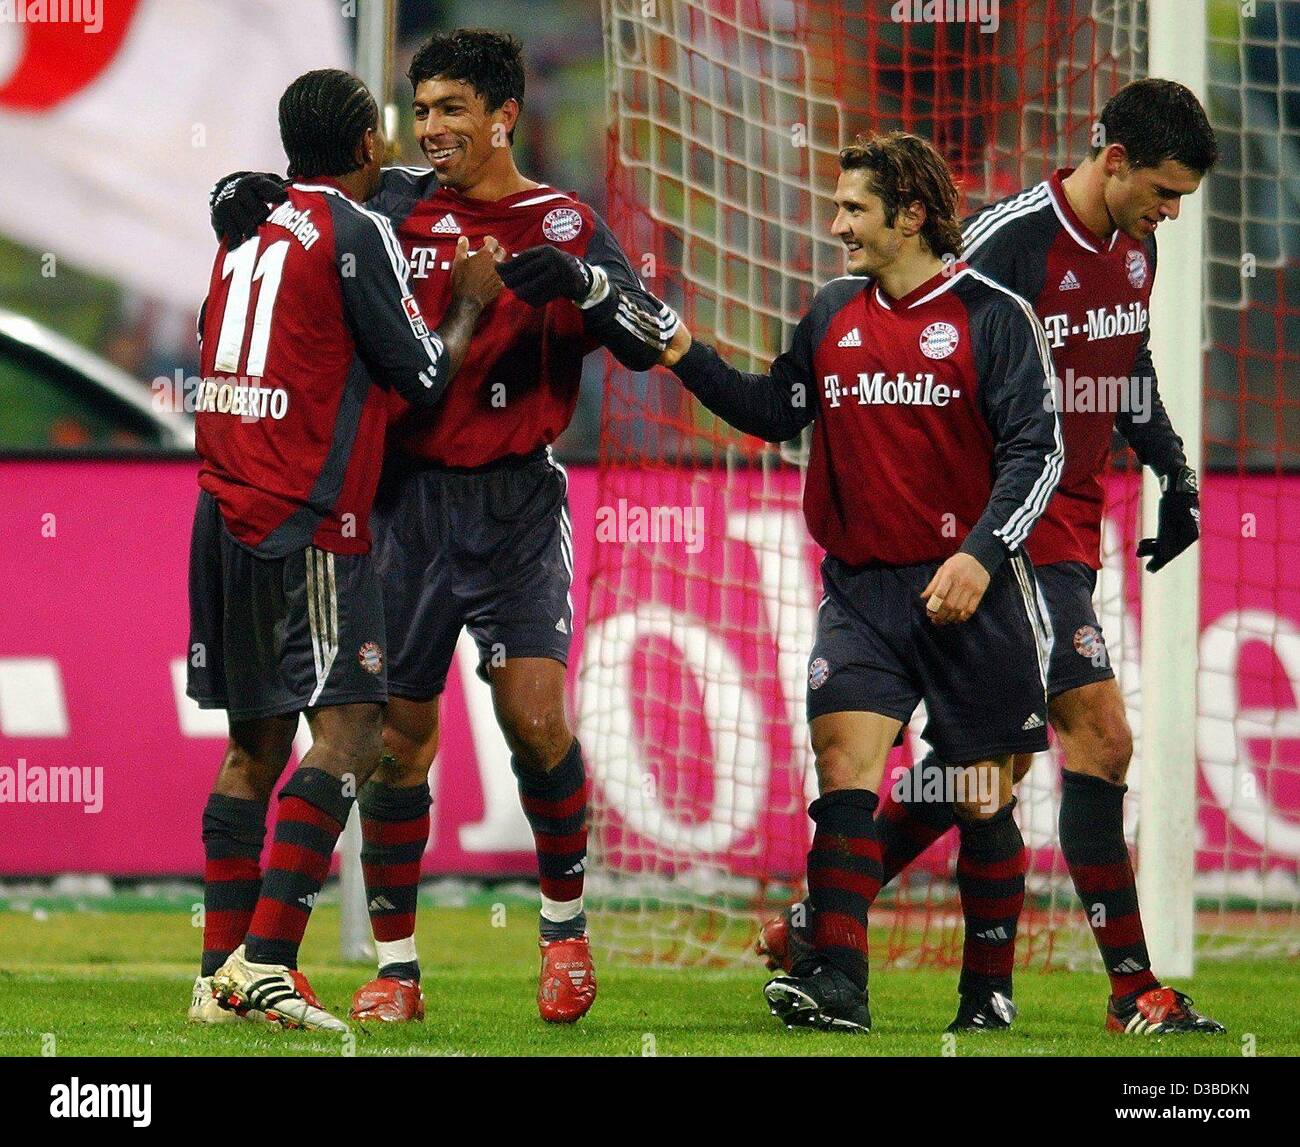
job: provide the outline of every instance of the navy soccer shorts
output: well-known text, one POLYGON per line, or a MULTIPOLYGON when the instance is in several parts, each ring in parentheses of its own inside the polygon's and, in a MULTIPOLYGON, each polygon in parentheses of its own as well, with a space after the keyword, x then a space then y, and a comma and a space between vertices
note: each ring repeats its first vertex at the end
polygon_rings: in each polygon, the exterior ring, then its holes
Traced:
POLYGON ((807 703, 808 719, 840 711, 873 711, 907 724, 920 700, 925 702, 928 721, 923 735, 942 759, 955 765, 1010 754, 1042 751, 1047 748, 1046 639, 1035 594, 1033 566, 1021 552, 1008 559, 993 577, 977 610, 967 622, 938 627, 929 620, 920 595, 942 562, 930 562, 907 567, 854 569, 828 556, 822 566, 825 596, 819 609, 816 638, 809 664, 807 703))
POLYGON ((232 721, 287 715, 313 708, 354 703, 383 703, 387 701, 384 611, 380 581, 372 554, 340 555, 311 546, 280 558, 259 557, 236 540, 225 526, 216 500, 205 490, 199 496, 192 533, 189 574, 190 642, 187 657, 187 693, 203 708, 226 708, 232 721))
POLYGON ((1098 572, 1080 562, 1059 562, 1036 567, 1040 607, 1047 622, 1049 645, 1048 670, 1048 697, 1052 698, 1079 687, 1113 678, 1114 674, 1101 625, 1094 610, 1093 599, 1098 572))
POLYGON ((443 691, 461 630, 467 627, 478 648, 478 675, 487 681, 490 669, 514 657, 546 657, 566 665, 573 627, 573 538, 567 502, 567 477, 548 449, 470 472, 435 467, 388 473, 382 483, 371 520, 387 618, 390 694, 416 700, 430 699, 443 691))

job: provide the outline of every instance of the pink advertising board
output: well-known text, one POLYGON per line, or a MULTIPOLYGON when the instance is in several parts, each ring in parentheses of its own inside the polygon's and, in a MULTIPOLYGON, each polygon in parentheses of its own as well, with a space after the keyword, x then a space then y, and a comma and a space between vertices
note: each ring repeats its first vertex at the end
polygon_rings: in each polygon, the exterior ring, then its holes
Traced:
MULTIPOLYGON (((800 872, 806 822, 796 780, 808 758, 799 683, 818 596, 815 547, 802 543, 790 510, 793 475, 753 474, 721 491, 703 470, 610 476, 598 494, 595 469, 571 468, 570 499, 575 529, 575 636, 570 667, 571 708, 602 798, 604 849, 628 862, 651 844, 676 856, 709 855, 741 875, 800 872), (665 541, 638 536, 636 509, 648 504, 698 510, 702 530, 665 541), (655 784, 674 801, 645 798, 655 784), (697 669, 719 684, 703 690, 697 669)), ((73 871, 131 875, 196 874, 201 870, 200 813, 224 743, 224 714, 200 711, 184 698, 187 547, 196 489, 192 463, 5 462, 0 474, 0 877, 73 871)), ((1201 867, 1296 869, 1300 853, 1300 585, 1300 478, 1209 476, 1204 491, 1199 819, 1201 867)), ((474 651, 464 640, 443 699, 441 748, 434 774, 436 824, 425 866, 428 873, 501 874, 533 872, 531 845, 485 687, 473 677, 474 651)), ((1135 683, 1136 642, 1116 636, 1135 632, 1137 570, 1130 560, 1107 571, 1107 630, 1122 650, 1121 678, 1135 683)), ((1132 553, 1131 488, 1116 478, 1110 525, 1117 552, 1132 553)), ((1031 847, 1051 848, 1051 828, 1026 826, 1031 847)), ((1051 769, 1035 768, 1036 784, 1052 786, 1051 769)))

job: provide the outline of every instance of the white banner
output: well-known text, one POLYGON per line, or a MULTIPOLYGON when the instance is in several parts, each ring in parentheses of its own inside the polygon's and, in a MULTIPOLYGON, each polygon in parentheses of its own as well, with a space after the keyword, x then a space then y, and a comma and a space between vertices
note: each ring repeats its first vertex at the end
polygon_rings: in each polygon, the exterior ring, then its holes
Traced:
POLYGON ((204 295, 214 249, 206 193, 217 177, 236 169, 285 170, 276 110, 282 90, 300 73, 321 67, 350 67, 342 4, 329 0, 0 0, 0 232, 30 247, 180 305, 197 308, 204 295))

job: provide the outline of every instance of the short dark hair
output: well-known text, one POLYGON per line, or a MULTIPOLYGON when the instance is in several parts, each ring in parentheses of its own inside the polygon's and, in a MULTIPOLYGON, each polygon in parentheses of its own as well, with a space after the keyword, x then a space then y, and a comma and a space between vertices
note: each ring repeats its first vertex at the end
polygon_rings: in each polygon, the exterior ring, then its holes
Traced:
POLYGON ((1136 168, 1155 167, 1171 159, 1202 176, 1218 159, 1217 141, 1204 109, 1194 94, 1182 84, 1166 79, 1144 78, 1127 84, 1107 102, 1101 113, 1102 142, 1091 150, 1094 157, 1106 146, 1117 143, 1124 145, 1130 164, 1136 168))
POLYGON ((871 189, 882 200, 886 225, 893 227, 899 210, 919 200, 926 209, 926 219, 920 231, 921 239, 935 256, 961 255, 962 236, 958 215, 959 196, 951 173, 944 159, 930 143, 911 133, 895 131, 869 138, 857 137, 855 143, 842 149, 839 154, 840 170, 866 170, 869 174, 871 189))
POLYGON ((377 103, 362 81, 350 73, 336 69, 321 69, 301 75, 288 86, 278 103, 281 140, 289 162, 288 173, 293 179, 347 174, 361 166, 357 160, 357 148, 366 130, 379 128, 377 103))
POLYGON ((450 33, 436 33, 418 49, 407 72, 413 91, 424 81, 439 78, 468 83, 483 100, 489 113, 498 109, 509 99, 514 99, 523 107, 525 82, 521 43, 512 35, 485 29, 458 29, 450 33))

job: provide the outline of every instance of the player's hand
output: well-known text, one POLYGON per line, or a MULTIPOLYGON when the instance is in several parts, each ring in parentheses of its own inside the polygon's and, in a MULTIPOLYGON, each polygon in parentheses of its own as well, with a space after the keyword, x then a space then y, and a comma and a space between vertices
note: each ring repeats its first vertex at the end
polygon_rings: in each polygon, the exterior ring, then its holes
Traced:
POLYGON ((566 252, 549 245, 539 245, 518 253, 501 267, 500 275, 504 283, 523 301, 534 307, 541 307, 556 299, 566 298, 577 303, 585 299, 593 290, 595 278, 589 265, 566 252))
POLYGON ((241 245, 253 236, 272 211, 271 204, 283 203, 288 197, 287 184, 277 176, 267 173, 236 172, 218 181, 210 195, 210 220, 219 241, 224 240, 231 249, 241 245))
POLYGON ((926 603, 928 618, 937 625, 964 622, 973 615, 990 583, 990 574, 974 556, 960 551, 944 562, 920 596, 926 603))
POLYGON ((1138 558, 1151 557, 1146 566, 1148 572, 1155 573, 1198 540, 1200 532, 1200 514, 1199 493, 1196 472, 1189 467, 1185 467, 1174 475, 1161 477, 1162 496, 1159 503, 1157 537, 1140 540, 1136 552, 1138 558))
POLYGON ((469 241, 463 234, 458 240, 451 272, 453 299, 467 301, 481 309, 489 305, 501 291, 503 283, 498 273, 498 265, 505 253, 493 236, 485 237, 482 248, 471 256, 468 251, 469 241))
POLYGON ((672 339, 659 358, 659 365, 672 368, 689 350, 693 341, 692 335, 684 323, 679 323, 677 330, 674 334, 672 339))

